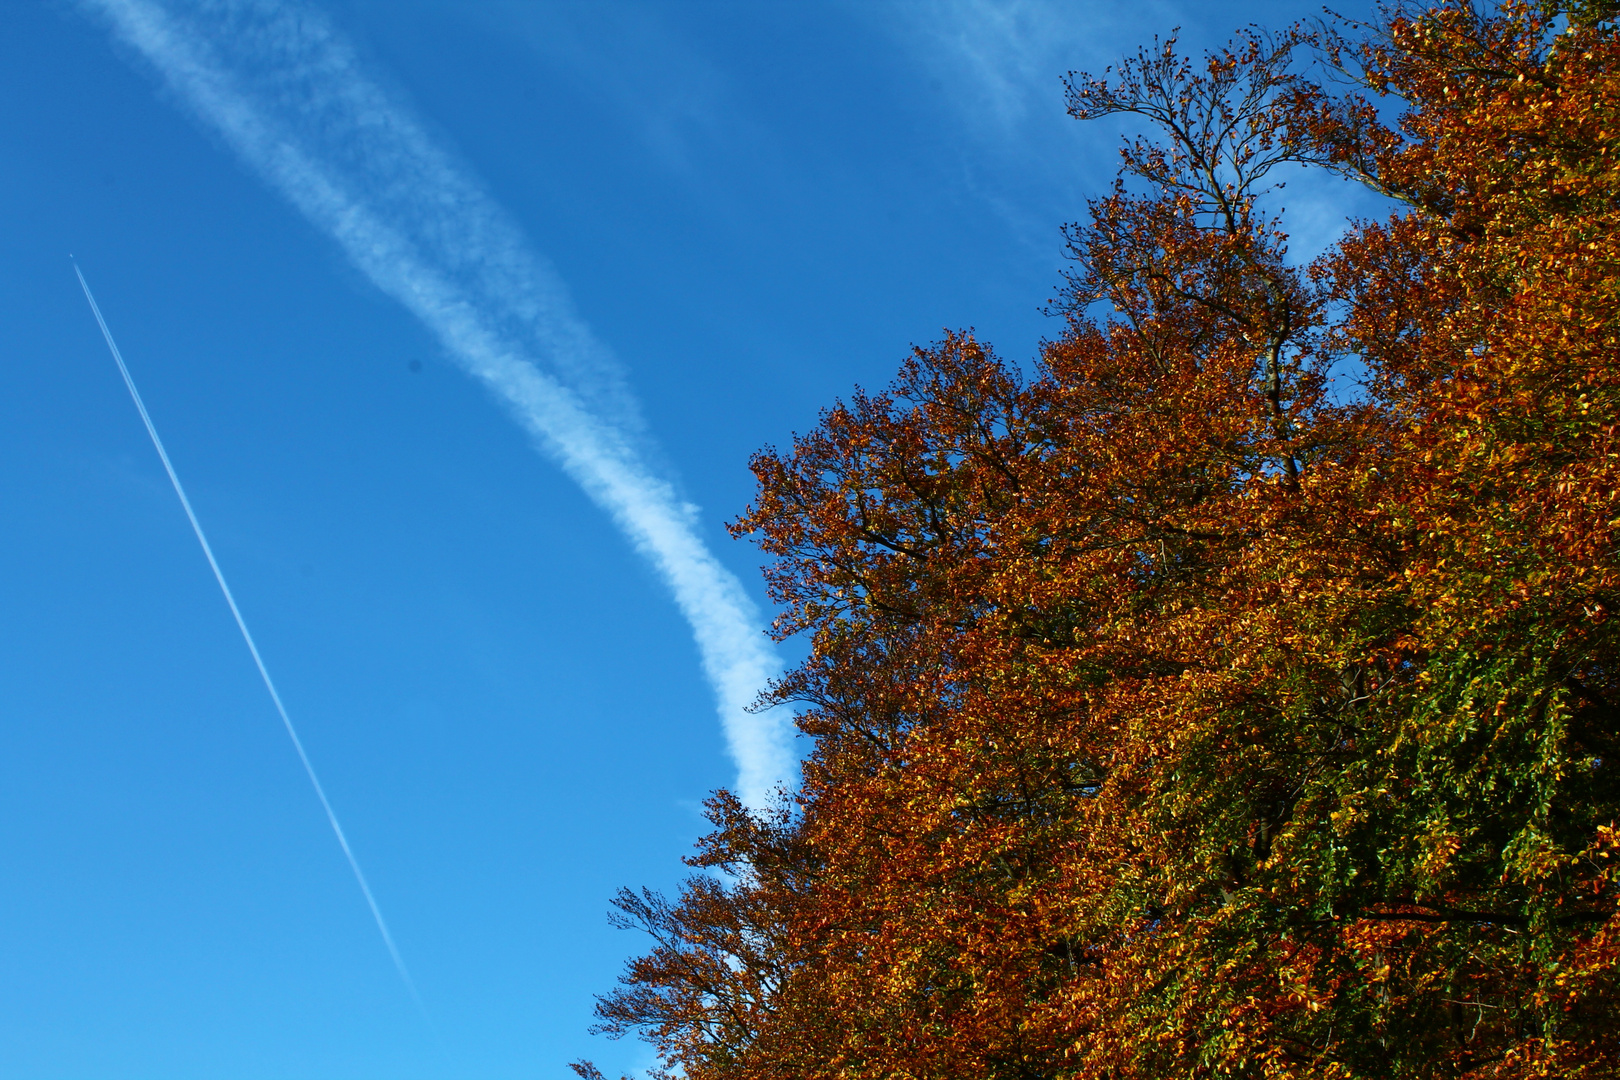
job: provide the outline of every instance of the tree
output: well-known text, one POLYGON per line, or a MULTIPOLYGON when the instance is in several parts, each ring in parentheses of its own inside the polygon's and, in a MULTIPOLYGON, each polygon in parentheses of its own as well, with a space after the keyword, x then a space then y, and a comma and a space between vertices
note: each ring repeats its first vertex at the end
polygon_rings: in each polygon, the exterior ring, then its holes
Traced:
POLYGON ((1065 325, 1026 380, 968 333, 915 352, 890 390, 837 405, 788 451, 754 458, 761 493, 735 527, 765 548, 780 635, 810 634, 811 657, 774 689, 815 741, 794 812, 758 819, 722 796, 702 856, 733 876, 695 879, 675 905, 625 892, 618 907, 658 943, 598 1010, 611 1034, 641 1031, 688 1077, 1599 1077, 1620 1054, 1616 896, 1616 543, 1620 413, 1616 237, 1620 46, 1606 4, 1564 10, 1507 2, 1487 14, 1453 1, 1423 11, 1392 9, 1378 26, 1248 35, 1196 64, 1160 42, 1100 77, 1070 76, 1073 115, 1134 114, 1156 133, 1125 145, 1119 184, 1064 233, 1076 266, 1055 306, 1065 325), (1385 223, 1362 223, 1307 268, 1291 262, 1265 186, 1284 164, 1336 169, 1405 205, 1385 223), (1366 373, 1362 394, 1336 402, 1327 376, 1350 360, 1366 373), (1361 90, 1330 92, 1303 72, 1309 54, 1361 90))

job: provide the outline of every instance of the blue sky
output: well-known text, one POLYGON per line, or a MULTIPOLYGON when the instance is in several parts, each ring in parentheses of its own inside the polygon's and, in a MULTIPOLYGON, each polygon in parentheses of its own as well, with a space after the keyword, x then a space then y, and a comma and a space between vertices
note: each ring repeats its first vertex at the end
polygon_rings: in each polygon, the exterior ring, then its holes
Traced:
MULTIPOLYGON (((0 45, 0 197, 10 213, 0 256, 0 726, 0 1077, 555 1077, 582 1055, 613 1071, 647 1065, 643 1048, 588 1036, 590 1005, 641 943, 605 923, 606 900, 620 884, 675 886, 707 792, 739 779, 714 689, 742 645, 700 650, 685 613, 712 611, 713 589, 676 602, 669 573, 577 481, 582 467, 540 447, 498 384, 467 374, 471 360, 378 283, 378 273, 305 212, 96 5, 12 4, 0 45), (70 251, 89 277, 439 1031, 430 1033, 398 979, 77 288, 70 251)), ((1193 45, 1218 44, 1235 26, 1314 15, 1305 4, 1063 3, 1052 1, 358 3, 304 8, 354 50, 352 69, 532 258, 546 302, 535 335, 571 327, 590 336, 576 371, 537 344, 529 361, 616 432, 639 413, 623 453, 692 513, 679 528, 768 615, 753 549, 724 535, 753 492, 747 456, 813 425, 818 410, 857 384, 881 387, 912 345, 970 325, 1008 358, 1025 359, 1055 326, 1039 312, 1061 269, 1059 227, 1111 178, 1118 129, 1064 118, 1059 77, 1070 68, 1095 68, 1178 24, 1193 45), (624 393, 589 386, 601 364, 618 364, 624 393)), ((475 306, 506 294, 474 282, 493 247, 463 244, 466 207, 423 208, 435 184, 290 103, 276 56, 241 36, 231 7, 172 9, 287 140, 326 157, 356 198, 444 235, 440 278, 475 306)), ((1372 205, 1333 181, 1290 189, 1306 248, 1372 205)))

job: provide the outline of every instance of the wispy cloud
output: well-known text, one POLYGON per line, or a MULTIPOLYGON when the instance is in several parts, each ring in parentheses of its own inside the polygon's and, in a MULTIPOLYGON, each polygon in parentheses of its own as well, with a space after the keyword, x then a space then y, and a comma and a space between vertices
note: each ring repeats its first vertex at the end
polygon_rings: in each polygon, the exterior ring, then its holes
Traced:
POLYGON ((1036 258, 1056 258, 1058 223, 1078 216, 1086 197, 1100 189, 1114 170, 1113 131, 1079 124, 1066 115, 1062 77, 1073 69, 1103 68, 1147 26, 1166 18, 1166 0, 1140 0, 1129 8, 1064 0, 889 0, 862 4, 852 9, 888 35, 936 90, 950 122, 973 148, 960 161, 963 185, 1001 217, 1009 230, 1036 258))
POLYGON ((1060 78, 1070 68, 1091 62, 1107 44, 1110 19, 1091 5, 1082 15, 1073 4, 1061 5, 1045 0, 936 0, 926 4, 897 4, 894 11, 925 63, 939 71, 963 112, 975 123, 1009 135, 1040 114, 1061 114, 1060 78))
POLYGON ((222 136, 239 157, 338 245, 361 272, 418 318, 462 367, 489 387, 536 440, 612 519, 661 576, 692 629, 738 772, 738 795, 759 806, 774 786, 792 781, 795 768, 783 720, 745 711, 780 663, 761 631, 760 616, 739 582, 709 551, 696 529, 695 510, 647 463, 644 427, 617 360, 579 316, 555 271, 529 246, 520 229, 397 99, 364 72, 354 49, 323 14, 303 5, 254 0, 219 0, 186 4, 144 0, 82 0, 153 66, 171 91, 222 136))
POLYGON ((1141 0, 1127 7, 1059 0, 895 0, 872 9, 916 62, 931 74, 969 129, 985 142, 1002 143, 1001 151, 1022 157, 1053 156, 1049 141, 1055 132, 1075 134, 1075 125, 1065 117, 1062 77, 1075 68, 1100 68, 1112 62, 1144 33, 1162 32, 1175 24, 1175 8, 1164 0, 1141 0))
MULTIPOLYGON (((882 8, 891 31, 941 86, 963 122, 987 153, 974 163, 985 175, 974 178, 981 193, 1034 246, 1052 245, 1052 209, 1071 219, 1078 216, 1085 198, 1102 192, 1116 165, 1115 141, 1134 126, 1129 119, 1081 124, 1066 116, 1061 78, 1073 69, 1101 72, 1154 39, 1179 32, 1182 49, 1193 52, 1222 46, 1243 24, 1223 8, 1166 0, 1137 0, 1129 4, 1080 3, 1075 0, 892 0, 882 8)), ((1293 234, 1292 255, 1301 262, 1318 254, 1342 234, 1348 214, 1376 213, 1384 205, 1367 193, 1319 171, 1292 170, 1286 195, 1278 190, 1269 204, 1290 209, 1285 224, 1293 234)), ((1296 15, 1284 15, 1274 26, 1286 26, 1296 15)))

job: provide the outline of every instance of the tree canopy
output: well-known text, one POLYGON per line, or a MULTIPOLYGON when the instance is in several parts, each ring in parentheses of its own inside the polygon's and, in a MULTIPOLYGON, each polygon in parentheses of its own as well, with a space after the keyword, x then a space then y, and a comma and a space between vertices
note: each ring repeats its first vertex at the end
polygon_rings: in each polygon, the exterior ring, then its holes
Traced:
POLYGON ((1172 38, 1066 85, 1073 116, 1134 115, 1144 133, 1122 146, 1119 181, 1063 233, 1073 265, 1053 306, 1062 330, 1022 369, 965 331, 914 352, 884 393, 855 392, 788 448, 757 454, 758 497, 733 527, 766 551, 778 636, 808 635, 810 657, 770 690, 812 742, 801 787, 773 814, 752 813, 722 792, 682 895, 621 892, 618 916, 656 939, 597 1010, 608 1034, 642 1034, 689 1080, 856 1078, 1611 1077, 1620 1058, 1620 781, 1620 560, 1620 44, 1610 3, 1446 3, 1387 9, 1379 22, 1246 32, 1214 55, 1187 57, 1172 38), (1333 170, 1397 201, 1388 220, 1359 222, 1309 264, 1293 260, 1268 192, 1287 167, 1333 170))

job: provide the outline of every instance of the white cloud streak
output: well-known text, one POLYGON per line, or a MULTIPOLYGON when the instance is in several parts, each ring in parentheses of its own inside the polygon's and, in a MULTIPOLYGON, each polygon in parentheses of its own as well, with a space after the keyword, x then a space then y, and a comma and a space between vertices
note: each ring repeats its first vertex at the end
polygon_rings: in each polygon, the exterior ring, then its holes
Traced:
POLYGON ((74 269, 95 319, 187 518, 293 747, 373 917, 375 924, 401 978, 431 1028, 432 1022, 378 904, 256 644, 156 428, 84 275, 75 262, 74 269))
POLYGON ((540 446, 611 518, 663 579, 692 629, 738 773, 737 792, 748 805, 764 805, 774 787, 792 783, 796 770, 783 718, 749 714, 746 707, 781 666, 761 629, 761 618, 737 578, 721 565, 697 534, 695 511, 647 462, 641 420, 616 359, 580 318, 556 273, 529 247, 519 228, 428 134, 403 105, 363 72, 353 49, 323 15, 306 7, 258 0, 225 0, 183 5, 146 0, 83 0, 156 70, 170 90, 220 135, 246 164, 335 242, 363 274, 420 320, 459 364, 493 391, 540 446))

